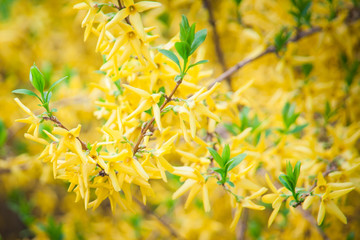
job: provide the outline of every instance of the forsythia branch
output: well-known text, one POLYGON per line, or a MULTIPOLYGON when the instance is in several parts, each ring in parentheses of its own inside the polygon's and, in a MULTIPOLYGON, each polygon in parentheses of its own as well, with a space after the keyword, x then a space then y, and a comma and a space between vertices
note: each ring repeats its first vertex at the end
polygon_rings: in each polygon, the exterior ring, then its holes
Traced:
MULTIPOLYGON (((152 118, 152 119, 148 121, 142 129, 138 140, 134 146, 133 151, 133 156, 135 156, 135 155, 139 149, 139 147, 146 133, 150 128, 153 124, 155 120, 155 117, 152 118)), ((172 98, 178 88, 182 82, 182 79, 178 80, 175 87, 172 91, 169 96, 167 96, 164 102, 161 106, 160 108, 160 112, 164 109, 169 102, 172 101, 172 98)))
MULTIPOLYGON (((209 19, 208 20, 213 30, 213 37, 215 48, 216 54, 221 66, 223 71, 225 72, 227 69, 225 61, 223 52, 221 48, 220 42, 220 38, 216 27, 215 19, 211 5, 209 0, 203 0, 203 4, 204 6, 207 10, 209 15, 209 19)), ((227 77, 226 79, 230 87, 231 87, 231 81, 230 77, 227 77)))
MULTIPOLYGON (((272 45, 267 48, 261 53, 254 57, 242 60, 232 67, 223 73, 218 77, 215 80, 208 88, 211 88, 215 83, 223 81, 246 65, 270 53, 275 53, 276 51, 275 46, 272 45)), ((319 32, 323 31, 324 29, 318 26, 311 28, 310 30, 304 31, 299 32, 296 36, 288 40, 285 44, 285 45, 289 43, 290 42, 296 42, 302 39, 303 38, 307 37, 319 32)), ((359 15, 360 10, 356 8, 348 10, 352 14, 350 14, 347 19, 347 23, 351 23, 357 21, 360 17, 360 13, 359 15)))

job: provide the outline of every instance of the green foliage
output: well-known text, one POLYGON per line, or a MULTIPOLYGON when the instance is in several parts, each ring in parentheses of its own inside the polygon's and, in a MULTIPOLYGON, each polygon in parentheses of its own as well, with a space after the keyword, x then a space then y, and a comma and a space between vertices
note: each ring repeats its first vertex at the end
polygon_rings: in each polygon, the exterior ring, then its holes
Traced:
POLYGON ((328 124, 332 116, 333 118, 334 114, 335 116, 337 112, 337 109, 331 109, 331 106, 329 102, 327 101, 325 105, 324 120, 326 125, 327 124, 328 124))
POLYGON ((234 1, 238 7, 242 2, 242 0, 234 0, 234 1))
POLYGON ((159 52, 166 56, 175 63, 176 63, 180 70, 180 75, 176 76, 175 81, 178 81, 184 77, 189 69, 197 65, 207 63, 207 60, 202 60, 193 64, 188 65, 189 61, 189 58, 204 41, 207 35, 207 30, 203 29, 195 33, 195 23, 190 26, 187 18, 183 14, 182 19, 180 26, 180 42, 175 42, 175 48, 178 54, 182 60, 181 64, 178 57, 171 51, 163 49, 159 49, 159 52))
POLYGON ((17 213, 20 218, 26 225, 26 226, 30 226, 35 220, 35 218, 32 213, 33 209, 33 205, 31 203, 26 197, 24 193, 20 190, 14 190, 9 194, 8 199, 8 205, 11 210, 16 213, 17 213))
POLYGON ((286 49, 286 47, 287 43, 291 36, 292 32, 292 31, 287 30, 287 28, 282 28, 275 36, 274 40, 274 44, 276 52, 279 53, 281 51, 286 49))
POLYGON ((309 63, 305 63, 307 64, 303 64, 301 67, 302 73, 306 76, 304 77, 309 77, 309 76, 313 69, 313 64, 309 63))
POLYGON ((64 234, 62 230, 62 225, 60 222, 58 225, 52 216, 49 216, 47 221, 47 225, 41 224, 39 224, 39 228, 46 233, 50 240, 61 240, 65 239, 64 236, 64 234))
POLYGON ((29 78, 32 85, 35 89, 37 89, 40 94, 40 96, 38 95, 34 92, 30 90, 26 89, 17 89, 13 91, 12 92, 16 94, 22 94, 26 95, 33 96, 39 99, 41 103, 41 106, 45 108, 48 116, 52 116, 52 113, 56 111, 56 109, 51 109, 49 108, 50 100, 51 99, 54 88, 60 83, 68 77, 64 77, 58 80, 51 85, 48 89, 48 91, 44 91, 45 85, 46 85, 46 81, 44 76, 34 63, 30 70, 29 78))
POLYGON ((291 3, 293 8, 289 13, 293 16, 295 21, 296 21, 297 28, 299 28, 303 25, 309 25, 307 26, 311 27, 311 13, 310 9, 312 4, 312 0, 291 0, 291 3))
POLYGON ((335 6, 335 2, 332 0, 327 0, 327 2, 329 6, 329 11, 330 11, 328 19, 330 21, 334 20, 336 18, 337 14, 335 6))
POLYGON ((163 12, 156 18, 160 21, 167 27, 170 27, 170 14, 166 11, 163 12))
POLYGON ((345 79, 346 85, 346 90, 349 91, 349 89, 352 84, 354 80, 356 75, 357 75, 360 64, 360 61, 356 60, 346 69, 346 75, 345 79))
POLYGON ((238 135, 246 129, 248 128, 252 128, 250 132, 254 134, 253 135, 248 137, 247 141, 255 145, 257 145, 261 136, 262 132, 259 128, 261 124, 261 122, 258 117, 257 114, 253 117, 249 117, 250 110, 251 109, 245 106, 240 113, 239 116, 240 119, 239 124, 233 123, 224 123, 224 126, 228 132, 235 136, 238 135))
POLYGON ((301 113, 295 113, 295 104, 291 104, 288 102, 287 102, 284 107, 282 111, 282 119, 283 117, 284 128, 280 129, 281 128, 277 129, 280 133, 285 134, 294 134, 298 133, 304 129, 308 124, 298 125, 296 125, 296 121, 300 114, 301 113))
POLYGON ((9 19, 11 12, 11 5, 16 1, 14 0, 0 0, 0 20, 5 20, 9 19))
POLYGON ((238 155, 230 159, 230 148, 228 144, 226 144, 224 148, 221 157, 219 154, 215 149, 209 147, 207 148, 209 151, 214 160, 217 162, 220 167, 215 167, 211 169, 216 172, 220 174, 220 179, 218 182, 219 185, 223 185, 227 183, 232 187, 234 187, 234 183, 231 182, 228 177, 228 172, 229 172, 241 163, 246 156, 246 154, 244 153, 238 155))
POLYGON ((0 150, 5 143, 8 135, 6 127, 3 121, 1 119, 0 122, 0 150))
POLYGON ((294 170, 290 162, 287 162, 286 169, 286 174, 282 174, 279 176, 279 180, 284 187, 291 191, 292 195, 293 196, 296 203, 302 200, 299 199, 300 194, 302 194, 302 191, 296 191, 296 187, 297 183, 300 173, 301 162, 299 160, 295 165, 294 170))

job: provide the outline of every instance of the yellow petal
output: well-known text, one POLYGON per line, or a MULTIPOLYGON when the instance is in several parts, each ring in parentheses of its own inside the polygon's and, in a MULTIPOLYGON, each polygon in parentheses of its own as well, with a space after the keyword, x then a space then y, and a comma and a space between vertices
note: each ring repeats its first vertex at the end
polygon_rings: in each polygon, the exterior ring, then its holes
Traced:
POLYGON ((192 138, 195 138, 196 132, 196 119, 193 111, 191 109, 190 111, 189 117, 190 123, 190 129, 192 138))
POLYGON ((126 84, 122 84, 122 87, 135 93, 146 99, 150 98, 151 96, 148 92, 142 89, 136 88, 126 84))
POLYGON ((158 106, 156 102, 154 105, 153 103, 153 111, 157 126, 158 126, 160 132, 161 131, 162 131, 161 118, 161 114, 159 106, 158 106))
POLYGON ((44 139, 33 136, 27 133, 25 133, 24 136, 26 138, 33 141, 44 145, 48 145, 49 143, 45 140, 44 139))
POLYGON ((190 191, 190 192, 184 206, 185 209, 187 209, 198 193, 200 191, 201 187, 199 184, 195 184, 190 191))
POLYGON ((264 187, 262 188, 248 197, 246 198, 251 199, 253 199, 258 197, 262 195, 266 192, 267 192, 267 188, 264 187))
POLYGON ((345 224, 347 224, 347 220, 345 216, 339 208, 333 201, 330 201, 326 203, 326 210, 331 214, 335 215, 339 220, 345 224))
POLYGON ((135 31, 139 36, 142 40, 145 40, 145 33, 141 18, 139 13, 129 14, 129 19, 135 31))
POLYGON ((196 182, 196 181, 191 179, 187 179, 182 186, 178 189, 177 190, 174 194, 173 192, 172 199, 176 199, 182 195, 190 189, 196 182))
POLYGON ((305 209, 305 210, 309 208, 314 201, 315 200, 315 196, 307 196, 302 205, 303 209, 305 209))
POLYGON ((269 218, 268 223, 268 227, 270 227, 275 219, 279 211, 281 204, 280 206, 274 209, 269 218))
POLYGON ((210 210, 210 203, 208 194, 208 190, 206 186, 206 184, 203 184, 202 190, 202 194, 204 207, 205 212, 209 212, 210 210))
POLYGON ((109 172, 109 177, 114 188, 117 192, 121 190, 119 185, 118 180, 114 171, 114 169, 110 169, 109 172))
POLYGON ((269 187, 274 193, 278 193, 278 191, 271 181, 267 173, 266 172, 265 178, 267 183, 269 187))
POLYGON ((274 193, 270 194, 267 194, 262 197, 262 201, 266 203, 272 203, 277 199, 278 195, 279 194, 275 194, 274 193))
POLYGON ((323 176, 322 173, 319 172, 318 174, 317 183, 318 186, 322 185, 326 185, 326 181, 323 176))
POLYGON ((80 10, 84 10, 89 9, 89 5, 87 3, 83 2, 81 3, 76 4, 72 7, 75 9, 80 10))
POLYGON ((320 205, 318 213, 317 220, 318 225, 321 225, 322 221, 323 222, 325 215, 325 203, 324 205, 323 200, 320 205))
POLYGON ((114 45, 111 51, 107 57, 107 61, 109 61, 112 56, 114 56, 114 54, 118 52, 120 48, 124 45, 127 39, 123 37, 118 37, 116 40, 114 45))
POLYGON ((149 178, 149 177, 141 165, 137 160, 133 159, 132 158, 131 163, 132 165, 139 175, 145 179, 146 180, 150 179, 149 178))
POLYGON ((332 199, 338 198, 350 192, 356 188, 354 187, 346 189, 345 189, 334 191, 328 194, 328 196, 331 200, 332 199))
POLYGON ((236 209, 236 211, 234 217, 230 226, 230 230, 233 231, 234 231, 239 220, 241 216, 242 211, 242 207, 240 204, 236 209))
POLYGON ((30 110, 29 108, 28 108, 23 104, 22 103, 18 98, 13 99, 15 100, 18 105, 19 105, 21 109, 25 111, 26 113, 30 115, 34 115, 30 110))
POLYGON ((129 13, 127 9, 128 8, 123 8, 125 9, 120 10, 113 18, 111 21, 106 24, 106 29, 109 29, 129 15, 129 13))
POLYGON ((141 12, 154 8, 160 7, 161 5, 160 3, 151 1, 143 1, 136 3, 135 6, 137 12, 141 12))

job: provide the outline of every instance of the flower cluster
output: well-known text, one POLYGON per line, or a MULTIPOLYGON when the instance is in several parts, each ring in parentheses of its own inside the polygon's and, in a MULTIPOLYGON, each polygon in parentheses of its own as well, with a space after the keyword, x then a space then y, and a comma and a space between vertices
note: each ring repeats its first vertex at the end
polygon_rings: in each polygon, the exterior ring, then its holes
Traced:
MULTIPOLYGON (((314 53, 301 47, 300 43, 311 45, 318 33, 317 45, 322 52, 337 34, 353 35, 345 30, 351 21, 345 17, 348 12, 344 10, 333 11, 333 2, 328 9, 311 1, 291 1, 290 22, 295 26, 282 28, 277 32, 268 32, 262 37, 262 27, 266 28, 266 21, 257 15, 256 6, 238 1, 218 3, 226 9, 236 6, 237 19, 224 29, 221 20, 218 24, 225 35, 235 36, 240 30, 244 43, 255 40, 259 45, 250 53, 243 44, 234 50, 247 57, 216 79, 212 78, 213 71, 205 64, 212 46, 206 43, 207 30, 196 31, 196 24, 189 25, 187 17, 181 16, 179 33, 162 45, 157 43, 156 27, 144 26, 142 13, 163 7, 159 2, 125 0, 110 2, 94 2, 89 0, 73 6, 83 18, 84 40, 95 39, 95 52, 102 54, 103 62, 98 71, 102 76, 100 80, 89 84, 95 109, 93 114, 97 120, 96 141, 87 141, 81 131, 81 125, 71 129, 63 124, 60 114, 49 107, 53 89, 63 78, 46 88, 43 73, 34 65, 30 72, 30 81, 39 94, 26 89, 18 89, 13 92, 38 97, 46 112, 36 115, 16 97, 15 102, 28 116, 17 121, 30 125, 24 137, 44 146, 39 159, 52 165, 53 177, 69 182, 68 191, 76 193, 76 201, 82 200, 86 209, 99 207, 107 198, 115 215, 117 207, 134 212, 135 204, 146 204, 149 199, 157 197, 155 185, 160 182, 165 185, 175 178, 180 182, 172 191, 172 200, 180 199, 186 210, 200 197, 201 207, 207 213, 226 205, 233 211, 232 221, 226 221, 232 232, 236 229, 243 213, 248 209, 261 211, 266 209, 268 227, 275 224, 281 227, 281 219, 289 208, 292 215, 301 214, 307 219, 317 215, 317 225, 324 225, 329 213, 346 225, 349 211, 344 208, 348 194, 359 191, 359 158, 360 113, 357 109, 359 85, 357 75, 358 64, 350 50, 356 48, 356 43, 340 46, 344 50, 340 65, 344 66, 345 72, 332 77, 332 69, 325 71, 323 66, 334 57, 332 53, 314 53), (252 22, 252 18, 265 24, 257 30, 243 23, 252 22), (254 68, 243 68, 241 76, 232 75, 246 64, 253 64, 254 68), (330 10, 331 19, 314 13, 318 7, 321 14, 330 10), (42 129, 43 122, 51 122, 54 126, 49 129, 42 129), (242 17, 239 12, 240 6, 250 11, 242 17)), ((232 50, 224 46, 224 51, 230 58, 232 50)), ((216 38, 216 25, 211 34, 216 38)))

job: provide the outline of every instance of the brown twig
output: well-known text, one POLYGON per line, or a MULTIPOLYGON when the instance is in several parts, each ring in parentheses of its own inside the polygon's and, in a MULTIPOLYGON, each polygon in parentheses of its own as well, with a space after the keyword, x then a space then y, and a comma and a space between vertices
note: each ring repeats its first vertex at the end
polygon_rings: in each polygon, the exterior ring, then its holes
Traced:
MULTIPOLYGON (((217 31, 215 19, 212 8, 210 2, 210 0, 203 0, 203 4, 204 6, 207 10, 209 15, 209 19, 208 20, 210 25, 211 25, 213 33, 213 39, 215 47, 216 54, 221 66, 223 71, 225 72, 227 69, 227 67, 225 61, 223 52, 221 48, 219 35, 217 31)), ((232 78, 228 77, 226 79, 230 87, 231 87, 231 79, 232 78)))
MULTIPOLYGON (((118 8, 116 8, 120 10, 119 11, 124 8, 126 7, 122 5, 124 4, 121 3, 121 0, 118 0, 118 8)), ((129 22, 129 17, 126 17, 125 19, 128 24, 131 25, 130 20, 129 22)))
MULTIPOLYGON (((134 198, 135 202, 140 206, 143 211, 154 216, 164 227, 168 229, 171 234, 175 237, 179 239, 181 239, 180 235, 165 221, 160 217, 157 215, 149 208, 145 205, 141 203, 138 199, 134 198)), ((50 116, 52 117, 43 117, 44 120, 46 120, 54 122, 57 126, 62 128, 66 130, 68 130, 68 128, 63 125, 55 116, 50 116)), ((177 84, 173 91, 169 97, 166 102, 170 102, 171 98, 174 94, 176 90, 181 83, 181 81, 177 83, 177 84)), ((109 174, 106 174, 103 168, 98 164, 96 165, 101 169, 102 169, 99 173, 100 176, 106 176, 109 174)), ((88 150, 88 149, 85 143, 79 138, 77 138, 80 142, 82 145, 83 150, 88 150)), ((163 105, 162 104, 161 110, 166 106, 165 101, 163 105)))
MULTIPOLYGON (((315 180, 314 184, 310 187, 308 193, 301 195, 302 201, 297 202, 293 205, 291 205, 295 208, 296 208, 302 204, 306 197, 310 196, 310 193, 315 189, 317 185, 317 181, 315 180)), ((332 172, 337 170, 337 165, 335 161, 332 161, 328 166, 325 172, 323 173, 323 177, 325 177, 329 175, 332 172)))
MULTIPOLYGON (((221 81, 227 78, 233 74, 246 65, 270 53, 276 53, 275 46, 270 46, 267 48, 261 53, 254 57, 247 59, 241 61, 223 73, 217 78, 215 80, 209 87, 210 88, 216 83, 221 81)), ((288 40, 285 44, 285 45, 291 42, 296 42, 302 39, 303 38, 307 37, 324 30, 321 27, 317 26, 305 31, 301 31, 296 34, 296 36, 288 40)), ((348 25, 360 19, 360 8, 354 7, 350 9, 346 9, 350 12, 349 13, 345 21, 348 25)))
MULTIPOLYGON (((57 126, 66 130, 69 131, 69 129, 64 126, 56 117, 52 115, 53 116, 47 117, 43 117, 44 120, 46 120, 54 122, 57 126)), ((85 151, 89 150, 88 149, 86 143, 82 141, 78 136, 77 138, 80 142, 82 146, 82 149, 85 151)))
MULTIPOLYGON (((220 82, 227 78, 238 71, 240 69, 246 65, 270 53, 275 53, 276 51, 275 46, 270 46, 267 48, 261 53, 254 57, 243 60, 239 62, 235 65, 223 73, 218 77, 215 80, 208 88, 211 88, 215 83, 220 82)), ((294 37, 288 40, 286 43, 287 44, 290 42, 296 42, 303 38, 310 36, 316 33, 321 31, 323 29, 320 27, 314 27, 310 29, 311 30, 301 32, 294 37)))
POLYGON ((178 239, 183 239, 185 238, 181 237, 179 233, 167 222, 159 216, 151 209, 147 206, 142 203, 141 201, 136 198, 133 198, 134 200, 144 212, 150 215, 151 215, 157 219, 163 226, 167 228, 167 229, 171 234, 174 237, 178 239))
POLYGON ((302 209, 303 208, 298 208, 298 210, 305 219, 314 227, 315 227, 318 232, 324 240, 329 240, 329 238, 325 232, 318 226, 316 221, 314 217, 312 216, 310 212, 307 211, 302 209))
POLYGON ((240 220, 237 226, 237 234, 238 234, 236 239, 243 240, 245 239, 246 232, 247 230, 247 226, 249 215, 249 209, 247 208, 243 208, 243 212, 240 220))
MULTIPOLYGON (((141 130, 140 136, 139 137, 136 143, 133 148, 133 156, 135 156, 135 155, 139 149, 139 147, 146 133, 150 128, 153 124, 155 120, 154 116, 152 119, 147 122, 141 130)), ((182 79, 178 80, 175 87, 172 91, 168 97, 167 96, 164 102, 161 106, 160 109, 160 113, 171 100, 172 102, 172 98, 178 88, 182 82, 182 79)))

